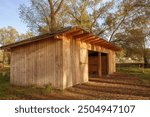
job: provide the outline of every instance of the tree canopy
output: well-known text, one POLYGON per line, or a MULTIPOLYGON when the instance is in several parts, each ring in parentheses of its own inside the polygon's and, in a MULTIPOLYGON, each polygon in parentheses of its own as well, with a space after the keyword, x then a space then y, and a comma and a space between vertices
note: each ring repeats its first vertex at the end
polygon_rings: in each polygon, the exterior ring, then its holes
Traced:
POLYGON ((16 42, 17 41, 32 37, 33 35, 33 33, 32 32, 28 32, 25 34, 21 34, 14 28, 10 26, 2 28, 0 28, 0 44, 3 45, 4 45, 16 42))
POLYGON ((106 2, 102 0, 64 0, 66 1, 60 0, 53 0, 50 5, 50 0, 37 0, 36 2, 32 2, 35 0, 30 0, 31 5, 27 6, 20 6, 20 16, 25 16, 21 18, 28 24, 31 29, 38 29, 39 32, 43 31, 43 27, 45 30, 48 26, 49 28, 48 32, 52 29, 51 24, 56 24, 57 29, 70 25, 76 25, 86 30, 104 38, 110 42, 116 44, 120 46, 124 49, 125 55, 127 57, 144 59, 145 62, 147 62, 146 58, 146 50, 149 46, 150 40, 150 1, 148 0, 110 0, 106 2), (58 14, 54 17, 55 23, 50 22, 50 24, 48 23, 47 18, 52 21, 53 13, 54 15, 56 10, 58 14))
POLYGON ((26 23, 31 32, 29 32, 26 34, 19 34, 15 29, 11 27, 0 29, 0 41, 1 45, 8 44, 6 43, 11 43, 17 40, 27 38, 33 36, 33 33, 40 34, 48 32, 53 32, 62 28, 69 26, 78 26, 94 34, 102 37, 110 42, 118 45, 122 47, 124 53, 122 54, 126 57, 130 57, 134 59, 143 59, 145 63, 147 62, 146 57, 147 59, 147 48, 149 48, 150 44, 150 1, 148 0, 106 0, 108 1, 100 0, 29 0, 29 4, 21 4, 19 8, 19 14, 22 21, 26 23))

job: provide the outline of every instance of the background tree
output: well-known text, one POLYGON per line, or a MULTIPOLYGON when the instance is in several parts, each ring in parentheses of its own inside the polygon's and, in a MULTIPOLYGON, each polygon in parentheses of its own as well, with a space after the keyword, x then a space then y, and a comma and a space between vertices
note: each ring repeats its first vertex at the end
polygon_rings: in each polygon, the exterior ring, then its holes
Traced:
POLYGON ((26 23, 27 23, 28 27, 33 31, 37 32, 37 31, 42 33, 49 32, 53 32, 62 27, 60 24, 58 19, 59 13, 62 9, 61 9, 63 6, 64 0, 34 0, 30 0, 30 5, 28 6, 24 5, 24 4, 19 6, 21 7, 19 8, 20 12, 20 16, 22 20, 26 23))
POLYGON ((0 31, 0 44, 3 45, 4 45, 15 42, 16 39, 18 38, 19 34, 17 31, 17 30, 10 26, 6 27, 8 28, 1 28, 0 31))
MULTIPOLYGON (((28 32, 25 34, 19 34, 17 30, 14 28, 10 26, 2 28, 0 28, 0 44, 1 46, 4 45, 10 44, 15 42, 21 40, 32 37, 33 35, 33 33, 32 32, 28 32)), ((0 63, 3 63, 3 65, 6 64, 10 64, 10 52, 5 50, 6 51, 2 51, 1 49, 0 56, 0 63)))
POLYGON ((14 28, 10 26, 7 27, 1 28, 0 29, 0 44, 3 45, 4 45, 16 42, 17 41, 29 38, 33 36, 34 36, 33 33, 28 31, 26 34, 19 34, 19 32, 14 28))
POLYGON ((104 2, 101 0, 93 0, 95 1, 87 0, 70 0, 66 6, 66 12, 70 18, 71 19, 70 22, 71 25, 75 25, 80 27, 88 31, 97 35, 98 35, 102 34, 105 27, 103 21, 105 21, 105 20, 107 16, 110 12, 110 9, 112 9, 114 4, 114 0, 110 0, 109 2, 104 2))
POLYGON ((50 32, 55 31, 54 29, 58 30, 59 29, 66 26, 75 25, 83 28, 84 29, 99 35, 102 34, 102 30, 104 26, 101 25, 105 24, 101 22, 103 19, 103 22, 109 13, 111 8, 113 7, 114 3, 115 0, 111 0, 108 2, 103 2, 103 0, 56 0, 30 0, 30 5, 26 6, 27 5, 20 5, 20 9, 19 7, 20 13, 20 17, 28 26, 33 31, 38 32, 42 32, 42 33, 46 32, 50 32))
POLYGON ((30 0, 30 6, 20 5, 20 16, 23 20, 23 21, 27 23, 29 27, 35 31, 42 33, 49 31, 51 32, 66 26, 73 26, 75 25, 104 38, 111 43, 117 44, 123 48, 124 56, 129 57, 133 59, 140 58, 139 60, 143 59, 146 64, 147 62, 146 57, 147 59, 146 48, 148 47, 148 43, 150 43, 150 34, 149 30, 150 26, 150 0, 110 0, 106 2, 102 0, 52 0, 30 0))
POLYGON ((33 37, 35 35, 31 32, 29 31, 24 34, 19 34, 18 41, 21 40, 27 39, 33 37))
POLYGON ((150 36, 149 26, 150 28, 150 5, 149 7, 150 1, 146 0, 145 1, 141 0, 123 0, 120 4, 118 8, 118 11, 113 14, 112 13, 106 21, 108 21, 107 23, 111 28, 107 31, 110 33, 110 37, 109 41, 112 42, 117 43, 123 47, 126 51, 126 55, 127 57, 138 58, 143 59, 145 64, 147 64, 148 61, 146 60, 147 56, 146 52, 146 48, 148 48, 148 41, 150 40, 149 36, 150 36), (118 21, 119 20, 121 21, 118 21), (116 23, 117 22, 119 23, 116 23))

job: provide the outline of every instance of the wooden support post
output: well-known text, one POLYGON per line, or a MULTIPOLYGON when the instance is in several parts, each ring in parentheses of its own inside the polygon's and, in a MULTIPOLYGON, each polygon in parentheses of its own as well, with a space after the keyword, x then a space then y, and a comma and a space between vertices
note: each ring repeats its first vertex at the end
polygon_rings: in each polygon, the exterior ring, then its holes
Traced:
POLYGON ((99 51, 98 56, 98 76, 101 77, 102 75, 101 62, 101 53, 99 51))
POLYGON ((3 59, 2 64, 3 62, 3 69, 5 66, 5 50, 3 50, 3 59))

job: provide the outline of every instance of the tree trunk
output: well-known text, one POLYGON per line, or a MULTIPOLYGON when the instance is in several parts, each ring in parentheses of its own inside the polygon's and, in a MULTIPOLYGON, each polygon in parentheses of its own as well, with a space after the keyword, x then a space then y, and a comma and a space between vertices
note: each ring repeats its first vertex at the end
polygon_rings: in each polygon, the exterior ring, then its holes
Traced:
POLYGON ((146 54, 145 51, 143 56, 144 62, 144 66, 146 67, 148 63, 147 56, 146 58, 146 54))
POLYGON ((3 69, 5 66, 5 49, 3 52, 3 69))
POLYGON ((59 5, 58 6, 56 10, 54 9, 54 5, 52 1, 53 0, 48 0, 50 7, 51 12, 49 16, 51 20, 51 25, 50 23, 51 28, 51 32, 53 32, 57 31, 57 28, 56 17, 58 14, 58 13, 60 10, 64 2, 64 0, 61 0, 59 5))
POLYGON ((55 28, 57 28, 56 24, 57 26, 56 21, 56 19, 54 15, 51 15, 51 32, 55 32, 57 29, 55 28))

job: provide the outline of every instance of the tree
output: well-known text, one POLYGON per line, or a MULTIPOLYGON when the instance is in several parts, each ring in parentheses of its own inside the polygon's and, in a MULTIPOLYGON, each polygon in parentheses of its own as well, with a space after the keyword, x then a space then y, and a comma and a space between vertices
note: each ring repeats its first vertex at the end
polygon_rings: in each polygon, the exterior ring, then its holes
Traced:
POLYGON ((132 57, 130 58, 135 59, 139 58, 142 59, 142 56, 144 48, 144 42, 145 36, 144 38, 145 34, 144 34, 141 29, 126 29, 125 33, 118 33, 114 36, 118 39, 115 40, 120 43, 118 44, 121 45, 124 50, 126 50, 126 57, 132 57))
POLYGON ((95 1, 87 0, 70 0, 66 6, 65 5, 66 9, 67 7, 66 12, 70 18, 71 19, 70 24, 72 25, 76 25, 88 31, 97 35, 103 34, 102 33, 103 27, 106 27, 99 21, 105 20, 105 19, 109 13, 109 10, 113 7, 114 3, 114 0, 109 1, 111 2, 105 2, 104 4, 102 0, 93 0, 95 1))
POLYGON ((30 38, 34 36, 34 34, 33 33, 28 31, 29 32, 27 32, 24 34, 19 34, 18 40, 22 40, 30 38))
POLYGON ((33 36, 34 36, 33 33, 28 31, 26 34, 19 34, 19 32, 14 28, 10 26, 7 27, 1 28, 0 29, 0 44, 3 45, 4 45, 16 42, 17 41, 29 38, 33 36))
POLYGON ((150 64, 150 49, 148 47, 146 50, 146 56, 147 54, 146 58, 149 64, 150 64))
POLYGON ((110 38, 109 41, 115 43, 117 43, 123 47, 126 51, 126 56, 136 56, 133 58, 139 58, 139 57, 144 60, 144 63, 147 63, 146 56, 146 48, 148 47, 147 44, 150 39, 149 37, 150 35, 149 29, 150 25, 150 11, 149 7, 150 1, 146 0, 145 1, 141 0, 123 0, 119 5, 118 9, 114 14, 110 14, 106 21, 107 25, 109 25, 110 29, 108 29, 109 34, 108 32, 110 38))
MULTIPOLYGON (((51 28, 51 32, 54 31, 58 30, 57 29, 57 25, 56 18, 58 14, 58 13, 60 10, 63 4, 64 0, 61 0, 57 8, 56 7, 56 11, 54 8, 55 6, 52 1, 53 0, 48 0, 50 7, 50 11, 51 11, 49 15, 50 16, 51 24, 50 22, 51 28)), ((56 0, 55 4, 57 2, 56 0)))
POLYGON ((28 27, 33 31, 37 32, 38 31, 42 33, 47 32, 53 32, 57 30, 62 26, 56 24, 60 21, 56 18, 58 18, 59 12, 60 12, 62 7, 64 3, 64 0, 35 0, 37 1, 33 0, 30 0, 30 4, 29 6, 23 5, 25 4, 20 5, 20 9, 19 7, 20 13, 20 17, 26 24, 27 22, 28 27))
POLYGON ((67 12, 65 12, 68 16, 70 19, 69 23, 72 25, 78 26, 86 30, 89 30, 91 24, 90 17, 87 10, 89 4, 89 0, 70 0, 65 6, 66 9, 64 10, 67 12))
MULTIPOLYGON (((1 28, 0 31, 0 43, 1 45, 5 45, 15 42, 16 38, 18 38, 19 34, 17 31, 17 30, 10 26, 6 27, 8 28, 1 28)), ((10 59, 10 53, 6 51, 7 52, 2 51, 1 55, 3 59, 4 60, 0 62, 3 62, 3 66, 4 64, 5 63, 9 64, 10 62, 9 63, 10 59)))
POLYGON ((103 27, 106 27, 99 21, 105 20, 105 19, 109 13, 110 9, 113 7, 114 3, 115 0, 110 0, 110 2, 104 2, 101 0, 65 0, 67 1, 61 0, 51 0, 40 0, 34 1, 36 0, 30 0, 30 4, 29 6, 23 5, 20 6, 20 17, 26 24, 27 22, 28 27, 34 31, 43 32, 41 33, 47 32, 51 32, 56 30, 69 25, 78 26, 86 30, 99 35, 103 33, 103 27))
POLYGON ((16 39, 18 38, 19 34, 17 31, 17 30, 10 26, 6 27, 8 28, 1 28, 0 31, 0 44, 3 45, 9 44, 15 42, 16 39))
MULTIPOLYGON (((14 28, 10 26, 6 27, 7 28, 3 27, 5 28, 0 28, 0 43, 2 46, 5 45, 13 43, 17 41, 32 37, 33 35, 33 33, 29 32, 28 32, 25 34, 19 34, 17 30, 14 28)), ((0 58, 3 58, 3 61, 0 61, 1 62, 3 62, 3 66, 5 64, 10 64, 10 52, 5 50, 6 51, 1 51, 0 57, 1 56, 0 58)))

